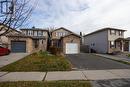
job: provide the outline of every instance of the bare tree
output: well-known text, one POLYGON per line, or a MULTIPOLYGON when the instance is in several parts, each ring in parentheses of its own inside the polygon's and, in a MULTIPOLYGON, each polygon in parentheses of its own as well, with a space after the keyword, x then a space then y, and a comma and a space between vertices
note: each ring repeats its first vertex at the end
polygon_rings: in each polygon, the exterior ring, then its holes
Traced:
POLYGON ((30 5, 30 0, 0 0, 1 3, 0 4, 1 8, 0 6, 0 12, 1 10, 0 15, 0 36, 5 35, 9 32, 10 32, 10 28, 15 29, 16 29, 22 26, 29 18, 32 12, 35 7, 35 5, 31 4, 30 5))

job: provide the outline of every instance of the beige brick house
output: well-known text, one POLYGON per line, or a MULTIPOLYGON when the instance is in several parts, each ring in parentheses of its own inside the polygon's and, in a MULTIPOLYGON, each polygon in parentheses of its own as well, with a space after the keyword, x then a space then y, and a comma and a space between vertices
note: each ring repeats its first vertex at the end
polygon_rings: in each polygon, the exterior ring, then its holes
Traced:
POLYGON ((48 34, 48 30, 35 28, 31 28, 33 29, 21 29, 22 33, 23 34, 8 35, 8 39, 9 38, 8 42, 10 45, 9 44, 9 49, 11 49, 11 52, 25 52, 30 53, 42 50, 45 51, 47 50, 48 36, 49 36, 48 34))
POLYGON ((51 32, 51 45, 54 46, 61 48, 64 54, 75 54, 80 53, 80 36, 76 34, 69 30, 62 27, 60 28, 59 28, 51 32))

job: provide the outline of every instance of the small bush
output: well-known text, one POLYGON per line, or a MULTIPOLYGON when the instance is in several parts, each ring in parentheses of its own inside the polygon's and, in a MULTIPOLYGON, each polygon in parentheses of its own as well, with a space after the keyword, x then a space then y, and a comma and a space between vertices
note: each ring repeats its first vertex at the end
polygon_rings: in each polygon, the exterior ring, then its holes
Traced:
POLYGON ((130 54, 126 55, 130 58, 130 54))
POLYGON ((52 54, 56 55, 60 55, 62 51, 61 48, 55 47, 56 46, 52 46, 48 48, 50 49, 49 50, 52 54))
POLYGON ((37 54, 40 58, 41 57, 48 55, 48 52, 46 51, 39 50, 41 51, 37 52, 37 54))

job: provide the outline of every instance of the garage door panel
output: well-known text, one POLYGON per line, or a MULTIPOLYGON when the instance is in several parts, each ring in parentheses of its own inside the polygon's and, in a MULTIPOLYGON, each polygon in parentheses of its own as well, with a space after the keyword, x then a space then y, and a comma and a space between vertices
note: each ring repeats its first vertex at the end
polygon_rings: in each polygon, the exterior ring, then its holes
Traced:
POLYGON ((76 43, 66 43, 66 54, 77 54, 78 52, 78 44, 76 43))
POLYGON ((11 43, 11 52, 26 52, 26 42, 25 41, 21 42, 17 42, 13 41, 11 43))

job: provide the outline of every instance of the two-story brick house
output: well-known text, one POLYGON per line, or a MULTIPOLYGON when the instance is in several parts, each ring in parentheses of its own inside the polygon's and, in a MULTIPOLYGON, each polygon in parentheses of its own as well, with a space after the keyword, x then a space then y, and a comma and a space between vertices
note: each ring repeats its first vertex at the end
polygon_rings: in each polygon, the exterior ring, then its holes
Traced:
POLYGON ((96 52, 101 53, 112 53, 117 51, 121 51, 121 52, 125 51, 124 46, 124 45, 126 41, 126 39, 124 37, 124 33, 126 30, 111 28, 103 28, 105 29, 101 29, 94 32, 88 34, 84 36, 84 44, 89 46, 90 48, 95 50, 96 52))
POLYGON ((76 34, 69 30, 62 27, 61 28, 55 29, 55 30, 51 32, 51 46, 55 46, 61 48, 64 54, 75 54, 80 53, 80 36, 76 34))
POLYGON ((9 49, 11 49, 11 52, 25 52, 30 53, 35 52, 41 50, 45 51, 47 50, 48 36, 49 36, 48 34, 48 30, 36 28, 33 28, 29 29, 21 29, 22 33, 23 34, 8 35, 9 41, 9 49))

